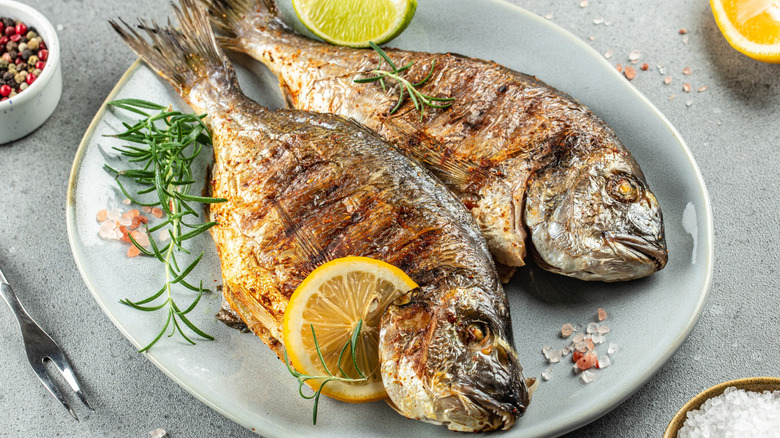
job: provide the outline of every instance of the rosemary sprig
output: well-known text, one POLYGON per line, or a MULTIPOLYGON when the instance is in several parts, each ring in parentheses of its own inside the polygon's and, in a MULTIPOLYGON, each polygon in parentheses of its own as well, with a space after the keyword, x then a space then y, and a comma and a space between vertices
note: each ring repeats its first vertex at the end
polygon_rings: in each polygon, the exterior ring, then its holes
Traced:
POLYGON ((420 119, 422 122, 424 115, 426 106, 434 108, 446 108, 452 105, 455 99, 453 98, 441 98, 428 95, 422 93, 416 88, 426 83, 432 77, 435 66, 435 60, 432 61, 430 71, 424 79, 417 83, 412 83, 400 75, 413 66, 414 60, 401 67, 397 67, 389 57, 379 46, 372 42, 369 42, 370 46, 379 54, 380 58, 379 65, 374 69, 369 72, 376 76, 352 80, 356 83, 362 83, 379 82, 383 90, 387 91, 385 80, 389 78, 395 80, 400 86, 400 92, 398 100, 395 106, 390 112, 392 114, 398 110, 403 102, 407 94, 411 98, 416 110, 420 111, 420 119), (383 61, 387 63, 391 70, 382 70, 383 61), (435 102, 445 102, 438 104, 435 102))
POLYGON ((353 383, 364 382, 369 379, 360 369, 357 363, 356 351, 357 341, 359 335, 362 328, 363 320, 359 319, 357 324, 349 340, 341 350, 337 362, 340 375, 336 375, 331 372, 325 362, 316 336, 314 326, 310 324, 312 335, 319 360, 325 370, 327 375, 321 376, 302 374, 291 367, 290 361, 286 349, 284 353, 285 357, 285 364, 292 375, 297 379, 299 386, 298 390, 301 397, 309 400, 314 399, 313 414, 313 424, 316 425, 319 398, 323 389, 329 382, 336 381, 353 383), (352 362, 354 367, 360 377, 356 378, 351 377, 342 369, 341 364, 342 358, 349 346, 352 362), (303 393, 303 388, 308 380, 324 380, 318 388, 313 394, 308 396, 303 393))
POLYGON ((195 344, 183 331, 183 325, 202 338, 210 340, 215 339, 201 330, 186 317, 197 305, 204 292, 202 281, 196 287, 185 279, 201 260, 203 252, 182 269, 177 258, 177 254, 191 254, 184 246, 184 242, 199 235, 217 223, 213 222, 199 223, 186 221, 191 215, 195 219, 200 216, 189 203, 194 202, 206 204, 224 202, 226 199, 188 195, 189 188, 194 182, 191 165, 204 145, 211 145, 211 138, 203 119, 206 115, 187 114, 150 102, 134 99, 123 99, 109 102, 110 106, 137 114, 144 117, 132 125, 123 122, 126 131, 112 136, 121 140, 137 144, 113 148, 137 167, 119 170, 105 164, 105 169, 114 175, 120 189, 128 199, 141 206, 160 207, 167 215, 161 224, 146 228, 151 250, 145 248, 130 236, 132 242, 142 254, 157 258, 165 266, 165 283, 157 292, 144 299, 135 302, 126 298, 120 301, 133 308, 147 312, 163 310, 167 312, 167 319, 157 336, 139 352, 147 351, 158 342, 172 324, 169 338, 178 332, 188 343, 195 344), (198 294, 189 306, 182 310, 173 298, 172 289, 177 284, 198 294), (166 228, 170 241, 162 247, 154 240, 152 233, 166 228), (130 180, 141 187, 132 195, 122 179, 130 180), (146 110, 157 110, 153 115, 146 110), (163 296, 163 302, 155 302, 163 296))

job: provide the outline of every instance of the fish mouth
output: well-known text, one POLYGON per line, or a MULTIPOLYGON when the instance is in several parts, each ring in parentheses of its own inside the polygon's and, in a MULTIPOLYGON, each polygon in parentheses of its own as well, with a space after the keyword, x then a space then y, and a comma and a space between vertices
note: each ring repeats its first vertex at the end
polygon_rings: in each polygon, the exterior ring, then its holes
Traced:
POLYGON ((489 430, 502 429, 506 430, 513 426, 517 419, 524 413, 527 402, 519 407, 509 402, 502 402, 497 400, 480 389, 472 386, 460 385, 457 387, 453 388, 457 398, 459 399, 465 411, 472 411, 469 416, 473 418, 476 417, 473 412, 475 409, 483 412, 483 419, 479 422, 486 425, 490 425, 489 430))
POLYGON ((608 231, 604 233, 604 238, 611 248, 618 254, 627 253, 641 262, 649 262, 653 264, 657 270, 662 269, 666 264, 668 260, 668 252, 664 244, 663 239, 654 239, 652 240, 637 236, 626 234, 621 234, 608 231), (616 247, 620 244, 620 248, 616 247))

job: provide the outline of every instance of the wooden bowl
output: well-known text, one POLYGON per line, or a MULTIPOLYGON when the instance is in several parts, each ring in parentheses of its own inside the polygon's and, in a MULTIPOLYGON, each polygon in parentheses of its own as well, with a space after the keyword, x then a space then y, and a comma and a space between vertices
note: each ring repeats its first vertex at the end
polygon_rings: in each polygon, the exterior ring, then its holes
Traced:
POLYGON ((749 391, 758 392, 780 390, 780 378, 776 377, 751 377, 728 381, 714 386, 703 391, 686 403, 677 413, 673 418, 666 429, 663 438, 676 438, 679 430, 681 429, 687 417, 687 412, 699 409, 708 399, 721 395, 727 388, 732 387, 749 391))

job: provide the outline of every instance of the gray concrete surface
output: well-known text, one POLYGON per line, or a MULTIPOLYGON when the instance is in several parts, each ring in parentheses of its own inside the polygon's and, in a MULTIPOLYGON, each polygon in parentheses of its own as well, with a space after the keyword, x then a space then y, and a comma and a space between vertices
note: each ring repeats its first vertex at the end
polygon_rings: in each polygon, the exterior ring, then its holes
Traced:
MULTIPOLYGON (((630 51, 640 49, 651 71, 640 71, 633 83, 671 120, 691 147, 709 189, 715 216, 716 265, 711 296, 692 335, 659 373, 620 406, 569 437, 659 437, 677 409, 700 390, 722 381, 746 376, 779 375, 780 351, 776 347, 780 332, 777 315, 778 263, 777 243, 780 238, 778 158, 780 146, 780 66, 758 63, 732 50, 717 30, 706 0, 634 0, 626 3, 591 0, 586 8, 578 0, 511 0, 574 33, 600 52, 613 51, 611 62, 626 65, 630 51), (687 79, 695 89, 686 95, 681 89, 684 66, 694 71, 687 79), (656 68, 661 63, 676 80, 667 87, 656 68), (687 44, 677 31, 687 28, 687 44), (694 91, 705 84, 709 88, 701 93, 694 91), (599 17, 610 24, 593 24, 599 17)), ((165 428, 172 437, 254 436, 202 404, 162 374, 128 343, 98 308, 84 284, 71 255, 65 227, 66 182, 79 141, 102 101, 134 58, 107 26, 108 17, 165 17, 168 2, 149 0, 127 2, 116 0, 25 0, 58 24, 63 53, 64 94, 56 112, 44 126, 26 138, 0 147, 0 262, 29 311, 51 333, 70 356, 87 394, 98 410, 89 414, 69 396, 82 418, 78 424, 46 393, 28 366, 15 320, 4 306, 0 306, 0 436, 18 437, 69 436, 144 437, 154 428, 165 428)))

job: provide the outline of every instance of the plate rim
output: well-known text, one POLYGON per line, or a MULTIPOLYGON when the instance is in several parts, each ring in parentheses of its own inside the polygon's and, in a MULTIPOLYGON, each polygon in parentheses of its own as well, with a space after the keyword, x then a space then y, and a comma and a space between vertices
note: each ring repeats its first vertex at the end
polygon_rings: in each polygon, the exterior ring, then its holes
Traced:
MULTIPOLYGON (((711 201, 700 169, 690 149, 678 130, 652 102, 634 86, 628 84, 627 89, 647 107, 669 130, 682 150, 689 166, 693 171, 691 175, 702 196, 703 212, 697 212, 697 223, 704 225, 705 230, 700 230, 707 246, 704 274, 695 308, 682 331, 677 336, 675 342, 653 361, 646 371, 629 380, 634 383, 630 389, 615 397, 581 410, 567 422, 549 430, 555 437, 577 429, 596 420, 610 412, 648 383, 679 349, 691 333, 699 319, 711 290, 714 267, 714 231, 711 201)), ((84 158, 87 147, 108 108, 107 104, 119 94, 126 83, 144 62, 138 57, 122 75, 102 103, 89 124, 80 142, 72 164, 67 187, 66 224, 69 244, 77 267, 91 294, 103 312, 120 332, 138 351, 142 344, 120 325, 96 290, 95 286, 86 273, 76 241, 75 209, 76 205, 75 193, 77 188, 80 165, 84 158)), ((521 7, 502 0, 481 0, 499 7, 505 7, 561 35, 590 57, 609 67, 609 72, 622 80, 620 74, 593 48, 568 30, 549 21, 521 7)), ((256 428, 237 416, 213 403, 198 389, 180 379, 154 357, 145 352, 144 356, 175 383, 209 407, 232 421, 256 433, 261 433, 256 428)), ((263 433, 282 434, 284 430, 264 417, 258 417, 262 423, 263 433)), ((516 426, 522 429, 522 422, 516 426)), ((510 429, 508 436, 513 435, 510 429)))

